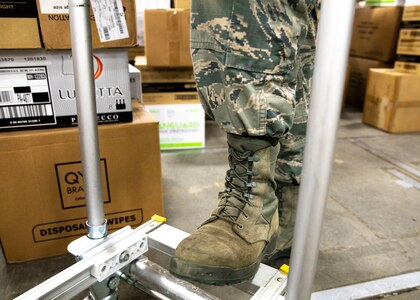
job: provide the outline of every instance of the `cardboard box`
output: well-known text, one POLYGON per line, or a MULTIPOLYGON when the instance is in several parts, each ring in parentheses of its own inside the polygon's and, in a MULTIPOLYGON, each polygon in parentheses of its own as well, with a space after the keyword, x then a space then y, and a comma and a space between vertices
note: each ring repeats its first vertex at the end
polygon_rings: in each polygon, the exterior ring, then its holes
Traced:
POLYGON ((205 145, 205 121, 204 110, 200 104, 167 104, 165 105, 146 105, 147 108, 159 121, 160 149, 165 150, 173 150, 186 149, 203 148, 205 145))
POLYGON ((133 65, 135 64, 135 60, 137 56, 144 56, 144 47, 130 47, 132 48, 128 48, 128 50, 129 62, 133 64, 133 65))
POLYGON ((191 7, 191 0, 174 0, 174 8, 179 9, 190 9, 191 7))
POLYGON ((341 113, 344 113, 345 111, 346 105, 346 101, 349 90, 350 72, 350 66, 351 65, 347 64, 346 71, 345 81, 344 83, 342 99, 341 108, 341 113))
POLYGON ((128 64, 129 68, 130 84, 131 98, 138 100, 141 104, 142 100, 142 89, 141 74, 140 70, 133 66, 134 65, 128 64))
POLYGON ((147 9, 169 9, 171 6, 171 0, 137 0, 136 2, 136 6, 137 28, 137 39, 138 45, 143 47, 144 45, 144 11, 147 9))
MULTIPOLYGON (((68 5, 57 5, 63 3, 57 3, 56 0, 37 0, 39 21, 41 30, 42 40, 45 48, 50 49, 71 49, 70 32, 70 26, 68 10, 68 5)), ((122 0, 129 36, 128 38, 107 42, 101 43, 100 40, 96 24, 92 10, 91 13, 92 44, 93 48, 104 48, 127 47, 131 47, 137 45, 136 20, 136 15, 135 0, 122 0)))
POLYGON ((401 132, 415 132, 420 131, 420 76, 416 75, 398 72, 394 70, 384 69, 370 69, 363 114, 363 122, 369 124, 385 131, 394 133, 401 132))
POLYGON ((403 11, 402 20, 404 22, 416 22, 420 21, 420 5, 416 5, 412 6, 405 6, 403 11))
MULTIPOLYGON (((67 253, 66 246, 79 236, 86 234, 85 224, 86 214, 82 167, 80 160, 78 129, 74 128, 61 128, 44 130, 6 132, 0 133, 0 178, 0 188, 2 192, 0 199, 0 208, 2 215, 0 222, 0 234, 3 251, 8 262, 20 262, 67 253)), ((158 122, 148 111, 136 110, 133 122, 98 127, 104 202, 104 208, 110 232, 128 225, 135 227, 150 219, 153 214, 163 214, 162 180, 158 128, 158 122)))
MULTIPOLYGON (((27 129, 33 127, 50 127, 69 126, 77 124, 77 111, 74 84, 73 65, 70 51, 20 50, 22 51, 0 51, 0 129, 27 129)), ((94 62, 98 123, 105 123, 128 122, 132 121, 131 97, 127 59, 127 51, 123 49, 94 50, 94 62)))
POLYGON ((407 73, 420 75, 420 63, 410 62, 400 61, 396 61, 394 65, 394 69, 397 71, 407 73))
POLYGON ((137 56, 135 59, 135 66, 142 71, 142 82, 145 83, 195 83, 195 79, 192 66, 188 67, 152 67, 147 65, 146 56, 137 56))
POLYGON ((349 57, 349 66, 350 70, 349 83, 347 98, 347 103, 348 103, 358 108, 363 109, 365 94, 369 71, 372 68, 392 68, 392 65, 381 61, 362 58, 356 57, 349 57))
POLYGON ((410 29, 406 28, 408 29, 402 29, 401 28, 399 37, 397 50, 397 54, 402 55, 409 55, 420 56, 420 29, 413 29, 415 28, 410 29))
POLYGON ((37 17, 37 8, 34 1, 10 0, 0 0, 0 49, 10 49, 33 48, 41 48, 41 42, 37 17))
POLYGON ((197 92, 161 92, 159 93, 143 93, 143 100, 147 108, 159 121, 160 146, 162 150, 186 149, 203 148, 205 145, 205 113, 199 101, 197 92))
POLYGON ((350 55, 355 56, 388 62, 395 60, 395 50, 398 39, 398 35, 401 21, 402 7, 360 7, 356 8, 354 20, 352 37, 350 49, 350 55))
POLYGON ((145 32, 145 52, 147 60, 147 65, 152 66, 192 66, 190 50, 190 10, 170 9, 153 9, 151 10, 145 10, 145 18, 144 22, 145 32))
POLYGON ((181 92, 148 92, 143 94, 143 100, 145 105, 174 104, 200 104, 199 97, 197 91, 183 91, 181 92))

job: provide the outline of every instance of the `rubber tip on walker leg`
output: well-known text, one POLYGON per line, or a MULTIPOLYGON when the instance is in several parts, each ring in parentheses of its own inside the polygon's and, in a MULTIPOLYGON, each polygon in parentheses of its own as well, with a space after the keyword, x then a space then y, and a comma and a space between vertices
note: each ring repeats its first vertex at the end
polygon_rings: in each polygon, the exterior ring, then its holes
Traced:
POLYGON ((164 223, 166 222, 166 218, 158 215, 156 214, 151 217, 152 220, 160 223, 164 223))

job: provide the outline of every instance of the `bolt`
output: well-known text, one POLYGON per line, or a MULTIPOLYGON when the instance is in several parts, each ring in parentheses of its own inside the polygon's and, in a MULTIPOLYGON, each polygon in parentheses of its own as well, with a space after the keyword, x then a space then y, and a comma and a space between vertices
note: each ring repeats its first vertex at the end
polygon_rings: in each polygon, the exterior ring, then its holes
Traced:
POLYGON ((130 255, 127 251, 123 251, 120 255, 119 258, 119 262, 122 263, 128 261, 130 257, 130 255))
POLYGON ((276 279, 278 280, 277 281, 281 283, 282 281, 283 283, 283 279, 280 277, 276 279))
POLYGON ((108 282, 108 288, 112 290, 115 290, 118 286, 118 284, 119 282, 117 277, 111 277, 108 282))

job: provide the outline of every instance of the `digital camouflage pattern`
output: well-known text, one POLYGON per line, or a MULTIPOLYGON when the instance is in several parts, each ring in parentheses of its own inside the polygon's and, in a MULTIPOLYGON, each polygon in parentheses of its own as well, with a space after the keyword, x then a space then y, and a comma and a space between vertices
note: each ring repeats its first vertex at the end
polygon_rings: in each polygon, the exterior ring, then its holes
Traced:
POLYGON ((309 101, 309 95, 314 61, 316 29, 318 20, 320 0, 192 0, 191 15, 191 44, 194 70, 199 94, 205 111, 228 133, 242 135, 279 137, 281 150, 277 161, 276 180, 280 182, 298 184, 300 180, 309 101))

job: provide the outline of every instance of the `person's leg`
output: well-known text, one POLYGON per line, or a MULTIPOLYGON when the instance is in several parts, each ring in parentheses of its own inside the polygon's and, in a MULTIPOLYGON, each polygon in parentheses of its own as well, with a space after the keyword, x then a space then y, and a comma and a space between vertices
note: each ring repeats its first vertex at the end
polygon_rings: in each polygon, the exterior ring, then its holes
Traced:
POLYGON ((286 261, 290 256, 296 215, 296 211, 303 160, 307 121, 311 87, 315 56, 315 39, 316 35, 319 11, 319 4, 310 11, 308 11, 308 19, 303 26, 302 32, 306 32, 304 40, 300 45, 298 50, 297 61, 299 68, 297 79, 296 94, 296 104, 295 115, 292 128, 288 133, 280 137, 280 151, 278 157, 275 178, 277 185, 276 194, 279 201, 279 215, 280 233, 277 240, 277 249, 276 254, 267 263, 277 266, 286 261))
POLYGON ((230 168, 226 175, 226 189, 219 194, 219 205, 197 231, 180 243, 171 262, 171 271, 178 275, 206 283, 222 284, 242 281, 254 276, 262 259, 275 249, 278 229, 278 201, 275 195, 276 184, 274 179, 276 162, 279 151, 279 139, 291 130, 295 116, 296 100, 296 78, 299 70, 296 62, 297 50, 303 22, 309 8, 305 1, 287 0, 193 0, 191 41, 194 70, 199 94, 206 112, 227 132, 230 168))

